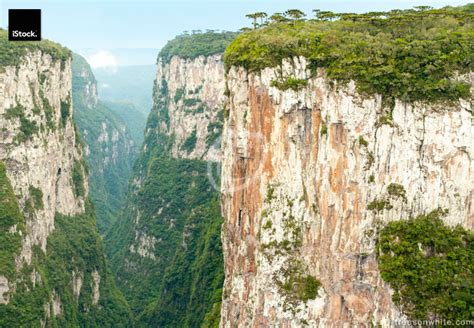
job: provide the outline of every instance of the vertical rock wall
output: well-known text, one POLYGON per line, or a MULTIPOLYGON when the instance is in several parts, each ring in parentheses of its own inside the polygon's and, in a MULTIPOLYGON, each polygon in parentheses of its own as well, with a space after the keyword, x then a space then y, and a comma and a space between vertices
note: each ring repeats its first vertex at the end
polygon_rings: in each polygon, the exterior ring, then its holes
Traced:
POLYGON ((413 105, 397 102, 390 117, 382 106, 380 97, 364 98, 357 94, 354 84, 336 87, 325 78, 323 70, 312 78, 305 58, 296 58, 284 62, 280 72, 276 69, 265 69, 259 74, 251 74, 240 68, 232 68, 228 74, 229 114, 223 132, 222 207, 225 221, 222 235, 225 261, 225 283, 220 327, 298 327, 306 325, 313 327, 365 327, 371 324, 388 327, 402 317, 392 302, 390 287, 380 278, 374 250, 376 233, 385 223, 428 212, 439 207, 450 211, 443 220, 450 226, 459 224, 472 230, 474 217, 473 198, 473 127, 472 104, 463 100, 450 105, 413 105), (304 301, 281 288, 290 278, 307 276, 316 277, 322 283, 316 298, 304 301), (271 86, 271 81, 280 78, 280 74, 308 80, 308 85, 300 91, 283 91, 271 86), (388 192, 389 184, 401 185, 404 192, 398 195, 388 192), (367 209, 375 202, 382 202, 386 205, 380 211, 367 209))

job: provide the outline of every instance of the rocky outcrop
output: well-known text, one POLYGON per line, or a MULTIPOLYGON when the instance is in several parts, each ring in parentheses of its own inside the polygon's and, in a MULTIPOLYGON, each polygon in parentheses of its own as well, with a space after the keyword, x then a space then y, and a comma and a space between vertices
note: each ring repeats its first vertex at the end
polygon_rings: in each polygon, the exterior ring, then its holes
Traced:
POLYGON ((259 74, 251 74, 241 68, 231 68, 228 74, 229 102, 229 116, 225 123, 223 138, 222 181, 222 209, 225 221, 222 235, 225 261, 225 279, 220 327, 299 327, 304 325, 325 327, 382 325, 387 328, 403 317, 391 300, 391 288, 380 278, 374 248, 378 229, 389 221, 402 219, 428 212, 439 207, 450 211, 443 220, 449 225, 460 225, 473 230, 473 134, 472 103, 463 100, 449 105, 408 104, 396 101, 393 112, 384 108, 380 97, 362 97, 356 92, 355 85, 339 86, 328 80, 322 70, 315 76, 311 75, 305 58, 294 58, 283 63, 281 70, 266 68, 259 74), (317 278, 321 283, 316 298, 302 301, 283 288, 292 275, 304 274, 317 278), (282 76, 306 80, 309 84, 298 91, 277 89, 272 82, 282 76))
POLYGON ((24 237, 21 254, 17 260, 18 269, 25 263, 30 265, 33 246, 38 245, 45 251, 48 236, 54 228, 54 219, 55 213, 70 215, 78 214, 84 212, 84 202, 87 195, 87 179, 82 181, 84 193, 77 196, 74 185, 73 172, 76 166, 77 174, 84 175, 82 164, 82 151, 79 146, 72 118, 71 83, 70 59, 63 68, 60 61, 54 61, 49 54, 38 51, 28 54, 19 66, 7 66, 0 75, 0 160, 6 164, 7 175, 12 185, 21 207, 25 207, 33 189, 41 191, 42 208, 35 211, 26 223, 28 233, 24 237))
POLYGON ((168 111, 168 122, 160 122, 162 132, 173 138, 171 153, 174 157, 215 161, 219 160, 219 144, 218 140, 222 127, 222 117, 225 99, 224 90, 224 67, 221 54, 209 56, 200 56, 194 59, 185 59, 174 55, 169 62, 164 62, 163 58, 159 58, 156 79, 155 89, 164 91, 156 101, 162 105, 166 106, 168 111))

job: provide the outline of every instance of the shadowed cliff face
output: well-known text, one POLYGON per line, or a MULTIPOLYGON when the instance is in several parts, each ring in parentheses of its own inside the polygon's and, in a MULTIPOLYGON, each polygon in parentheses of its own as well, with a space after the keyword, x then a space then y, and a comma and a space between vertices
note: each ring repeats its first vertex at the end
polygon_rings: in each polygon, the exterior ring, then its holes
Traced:
POLYGON ((222 147, 222 209, 225 221, 222 235, 225 267, 225 279, 220 327, 277 326, 281 327, 320 326, 366 326, 372 323, 388 327, 403 316, 395 307, 391 299, 391 290, 380 276, 375 254, 375 239, 380 228, 388 222, 422 214, 439 207, 450 210, 443 222, 451 226, 458 224, 472 230, 474 217, 472 169, 472 104, 464 100, 448 105, 433 105, 396 103, 392 111, 383 108, 380 97, 362 97, 356 93, 354 85, 336 86, 325 78, 323 70, 315 77, 311 77, 305 58, 296 58, 284 62, 280 72, 275 69, 265 69, 258 75, 233 67, 228 73, 229 115, 225 122, 222 147), (303 299, 284 286, 291 278, 314 276, 321 284, 315 298, 303 299), (282 91, 270 85, 282 75, 308 80, 308 85, 298 91, 282 91))

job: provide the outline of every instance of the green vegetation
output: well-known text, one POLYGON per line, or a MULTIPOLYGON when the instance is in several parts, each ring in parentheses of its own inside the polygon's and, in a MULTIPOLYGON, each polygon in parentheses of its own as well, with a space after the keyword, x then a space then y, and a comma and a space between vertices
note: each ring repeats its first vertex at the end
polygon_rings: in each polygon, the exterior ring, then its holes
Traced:
MULTIPOLYGON (((167 327, 214 327, 219 323, 222 286, 224 277, 223 268, 222 246, 220 241, 222 218, 220 214, 219 193, 212 186, 207 175, 208 163, 204 161, 180 159, 171 156, 170 151, 177 141, 170 128, 169 105, 175 101, 173 93, 170 96, 166 80, 162 80, 159 87, 155 86, 153 92, 153 107, 147 122, 144 145, 135 163, 132 181, 140 180, 139 184, 131 183, 120 219, 107 234, 105 239, 113 270, 117 277, 117 283, 130 303, 135 316, 136 326, 167 327), (149 256, 140 256, 135 251, 140 244, 140 237, 151 241, 146 248, 149 256)), ((188 139, 183 142, 183 149, 187 151, 194 149, 197 139, 197 131, 192 130, 188 139)), ((217 123, 208 125, 209 135, 218 134, 222 124, 217 123)), ((176 98, 185 99, 184 89, 183 94, 176 98)))
POLYGON ((200 103, 201 101, 200 99, 196 98, 188 98, 184 99, 183 105, 187 107, 191 107, 196 105, 200 103))
POLYGON ((403 186, 399 184, 395 183, 392 183, 388 185, 387 190, 388 194, 392 197, 403 198, 405 201, 406 199, 406 192, 403 186))
MULTIPOLYGON (((45 325, 54 327, 65 326, 77 326, 100 327, 109 326, 129 327, 131 316, 126 302, 116 288, 111 275, 107 270, 100 237, 96 232, 95 219, 91 203, 87 202, 85 214, 70 217, 57 214, 55 218, 55 229, 48 238, 46 255, 38 246, 34 246, 32 264, 23 266, 18 272, 15 268, 15 257, 20 253, 22 237, 26 233, 25 220, 7 175, 4 163, 0 161, 0 241, 2 245, 0 252, 0 274, 16 284, 15 292, 10 295, 10 303, 0 305, 0 327, 11 327, 40 326, 46 317, 44 304, 50 302, 54 292, 61 300, 62 315, 48 318, 45 325), (92 304, 92 279, 91 274, 93 270, 97 270, 101 278, 99 304, 92 304), (80 297, 74 296, 71 283, 73 272, 82 273, 84 278, 80 297), (31 280, 32 274, 38 277, 34 284, 31 280)), ((37 209, 41 209, 43 193, 40 189, 30 186, 29 191, 31 204, 37 209)))
POLYGON ((473 25, 473 14, 466 11, 423 9, 419 8, 411 10, 395 10, 388 12, 376 12, 364 14, 344 14, 316 11, 316 18, 305 21, 301 15, 296 12, 274 15, 261 28, 247 31, 241 34, 228 46, 224 56, 226 67, 242 66, 251 71, 258 71, 267 67, 275 67, 281 65, 283 59, 299 56, 306 56, 312 69, 324 68, 328 77, 342 83, 355 79, 360 94, 382 94, 386 104, 393 104, 393 99, 397 98, 407 102, 420 101, 426 102, 449 101, 471 97, 468 84, 452 78, 458 73, 463 74, 473 70, 474 39, 472 35, 473 25))
POLYGON ((84 173, 84 169, 83 164, 79 161, 75 160, 74 163, 72 170, 72 179, 74 190, 75 196, 78 197, 83 197, 85 194, 85 189, 84 182, 85 184, 84 173))
POLYGON ((8 42, 8 35, 6 30, 0 29, 0 49, 2 49, 0 56, 0 71, 4 70, 4 67, 9 66, 13 66, 17 67, 21 62, 24 56, 30 51, 41 51, 52 56, 53 60, 60 60, 63 67, 65 63, 71 56, 70 51, 56 43, 47 40, 26 42, 8 42))
POLYGON ((157 58, 162 58, 165 63, 170 61, 173 56, 178 56, 187 59, 193 59, 199 56, 208 56, 216 54, 223 53, 228 44, 234 39, 237 33, 233 32, 215 32, 211 31, 209 32, 201 33, 185 34, 178 36, 166 44, 161 50, 157 58))
POLYGON ((43 193, 40 189, 30 185, 29 189, 29 193, 31 200, 33 203, 34 210, 35 209, 40 210, 44 208, 43 197, 43 193))
POLYGON ((40 95, 42 102, 43 107, 42 108, 44 114, 46 119, 46 126, 48 130, 53 131, 54 131, 56 127, 55 118, 55 111, 53 107, 51 105, 49 101, 44 95, 42 91, 40 91, 40 95))
POLYGON ((294 91, 298 91, 306 87, 308 83, 308 81, 303 79, 298 79, 291 76, 284 79, 274 80, 271 81, 271 86, 278 88, 280 90, 284 91, 290 89, 294 91))
POLYGON ((328 131, 328 128, 325 122, 323 120, 321 123, 320 134, 321 136, 326 135, 327 135, 328 131))
POLYGON ((387 199, 375 199, 368 204, 367 209, 375 212, 378 213, 386 209, 387 210, 389 210, 393 207, 387 199))
POLYGON ((19 253, 21 249, 21 244, 22 236, 25 232, 25 224, 24 219, 20 211, 19 205, 14 193, 9 179, 6 173, 6 168, 4 163, 0 160, 0 243, 2 246, 0 249, 0 274, 6 277, 9 281, 13 281, 15 277, 15 258, 19 253))
POLYGON ((185 93, 185 88, 180 88, 176 89, 176 92, 173 99, 175 103, 176 103, 183 98, 183 97, 185 93))
POLYGON ((39 130, 38 126, 37 126, 35 121, 32 121, 27 118, 25 114, 26 108, 18 104, 17 106, 13 107, 7 109, 4 117, 9 120, 18 119, 20 123, 19 132, 15 137, 15 142, 21 143, 30 140, 39 130))
POLYGON ((67 101, 61 101, 60 104, 61 122, 62 126, 65 127, 70 114, 70 105, 71 107, 70 99, 65 100, 67 101))
POLYGON ((374 183, 375 181, 375 177, 373 174, 369 176, 368 182, 370 183, 374 183))
POLYGON ((368 142, 362 137, 364 136, 359 136, 358 141, 361 146, 368 147, 368 142))
MULTIPOLYGON (((284 298, 284 311, 291 311, 294 315, 299 309, 299 305, 317 297, 318 291, 321 284, 316 278, 308 274, 308 269, 304 262, 299 257, 303 241, 301 224, 291 213, 295 201, 287 197, 286 201, 289 212, 283 212, 282 225, 284 234, 281 240, 274 239, 275 230, 269 211, 271 211, 273 202, 281 202, 275 192, 275 186, 269 185, 267 189, 267 195, 265 201, 266 208, 261 212, 261 221, 266 223, 262 225, 263 233, 271 237, 269 242, 260 244, 260 250, 268 262, 272 263, 275 257, 283 256, 284 262, 278 271, 274 273, 273 278, 279 292, 284 298)), ((260 230, 258 239, 261 240, 262 229, 260 230)), ((300 201, 305 201, 303 196, 300 201)))
POLYGON ((294 261, 287 267, 282 268, 275 276, 275 281, 280 293, 285 297, 287 308, 290 304, 295 308, 299 302, 306 302, 311 299, 315 299, 317 296, 318 290, 321 284, 317 279, 310 275, 307 275, 303 265, 300 261, 294 261))
POLYGON ((197 140, 197 132, 195 128, 190 135, 182 144, 180 148, 182 150, 188 152, 186 153, 191 153, 195 148, 197 140))
POLYGON ((445 226, 440 218, 444 212, 440 210, 436 210, 431 213, 404 221, 397 221, 391 222, 381 230, 377 243, 377 251, 379 266, 382 278, 389 283, 394 292, 392 299, 409 318, 422 320, 435 318, 442 320, 461 320, 472 317, 473 304, 472 293, 474 286, 473 272, 474 262, 473 232, 466 230, 460 226, 453 228, 445 226))
POLYGON ((113 269, 118 278, 118 283, 128 299, 136 316, 138 325, 158 327, 200 327, 205 317, 212 322, 218 321, 223 279, 223 268, 222 247, 220 241, 220 227, 222 223, 219 204, 218 192, 213 189, 207 177, 207 162, 196 160, 173 159, 165 155, 151 158, 148 162, 137 161, 137 169, 141 163, 146 165, 140 175, 144 178, 142 187, 136 188, 134 193, 129 195, 127 206, 120 225, 111 230, 107 237, 111 254, 113 269), (158 259, 152 260, 130 252, 130 245, 135 245, 135 231, 140 231, 161 241, 154 245, 153 253, 158 259), (140 214, 139 224, 134 222, 138 210, 140 214))
POLYGON ((86 86, 97 82, 87 61, 77 54, 73 54, 72 69, 72 97, 74 105, 74 120, 77 124, 81 135, 89 149, 89 153, 86 159, 90 169, 89 184, 89 194, 96 207, 97 223, 100 232, 104 233, 119 216, 120 210, 125 200, 125 195, 132 170, 132 164, 139 144, 143 137, 144 126, 140 126, 145 119, 139 117, 142 114, 126 103, 95 103, 86 92, 86 86), (109 138, 102 142, 98 141, 102 133, 106 133, 109 138), (130 126, 134 127, 134 135, 126 128, 125 119, 130 126), (118 134, 118 139, 114 143, 111 139, 114 134, 118 134), (116 161, 109 160, 116 155, 116 161))
POLYGON ((223 125, 224 121, 224 110, 220 110, 217 115, 217 119, 213 122, 209 123, 207 127, 208 134, 206 138, 206 146, 209 147, 215 143, 222 134, 223 125))
POLYGON ((46 326, 56 327, 65 326, 98 327, 131 327, 131 314, 126 302, 116 288, 111 275, 107 270, 100 237, 96 231, 95 220, 91 203, 87 201, 87 208, 84 214, 72 217, 57 214, 55 218, 55 229, 48 238, 46 254, 37 245, 33 249, 32 265, 24 266, 16 275, 16 290, 7 305, 0 304, 0 327, 11 327, 39 326, 46 318, 45 307, 51 300, 53 295, 57 295, 61 301, 61 316, 50 316, 46 322, 46 326), (92 273, 96 269, 101 278, 99 288, 100 296, 98 304, 93 304, 92 273), (83 281, 80 296, 76 297, 73 293, 72 282, 74 272, 83 274, 83 281), (39 278, 35 283, 31 283, 31 274, 36 274, 39 278))

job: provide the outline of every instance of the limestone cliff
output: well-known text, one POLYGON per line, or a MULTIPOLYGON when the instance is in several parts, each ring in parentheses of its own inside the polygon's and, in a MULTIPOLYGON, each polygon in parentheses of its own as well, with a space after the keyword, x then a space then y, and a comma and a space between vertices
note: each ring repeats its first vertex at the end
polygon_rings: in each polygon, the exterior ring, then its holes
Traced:
MULTIPOLYGON (((74 125, 71 92, 71 60, 69 51, 49 41, 38 43, 24 43, 20 46, 2 41, 2 52, 17 53, 16 62, 3 63, 0 72, 0 175, 1 182, 0 213, 2 223, 0 235, 2 246, 0 266, 0 326, 21 326, 99 324, 106 324, 113 316, 128 321, 128 310, 126 304, 117 292, 112 277, 108 274, 100 238, 96 232, 94 212, 88 199, 87 169, 83 159, 83 149, 74 125), (110 311, 112 306, 116 306, 114 315, 110 311)), ((2 30, 1 39, 6 38, 2 30)))
MULTIPOLYGON (((391 114, 384 109, 380 96, 362 97, 356 91, 354 83, 343 86, 327 80, 323 69, 312 75, 305 57, 296 57, 284 61, 281 68, 265 68, 258 75, 233 66, 228 73, 229 111, 223 134, 222 185, 222 208, 225 222, 222 235, 225 267, 225 279, 220 327, 343 327, 392 326, 404 316, 391 301, 392 290, 381 278, 375 254, 375 241, 379 228, 390 221, 412 217, 440 207, 450 211, 442 220, 451 227, 458 224, 473 230, 473 128, 472 103, 463 99, 448 105, 409 104, 396 101, 391 114), (303 301, 292 298, 285 284, 291 276, 304 274, 316 277, 321 283, 316 298, 303 301), (298 91, 280 91, 272 81, 287 75, 307 81, 307 85, 298 91), (401 192, 395 194, 393 186, 397 186, 401 192)), ((473 85, 473 74, 464 77, 473 85)))

